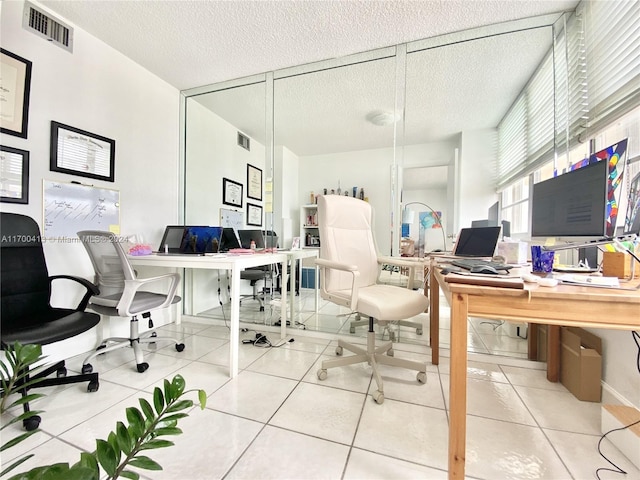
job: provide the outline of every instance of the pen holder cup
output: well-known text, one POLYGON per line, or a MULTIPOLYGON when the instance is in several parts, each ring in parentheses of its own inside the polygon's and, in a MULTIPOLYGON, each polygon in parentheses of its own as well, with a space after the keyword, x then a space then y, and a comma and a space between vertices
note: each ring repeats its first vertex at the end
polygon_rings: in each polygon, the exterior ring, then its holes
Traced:
POLYGON ((531 246, 532 268, 532 272, 538 274, 546 274, 551 273, 553 269, 554 257, 554 251, 549 251, 545 250, 540 246, 531 246))

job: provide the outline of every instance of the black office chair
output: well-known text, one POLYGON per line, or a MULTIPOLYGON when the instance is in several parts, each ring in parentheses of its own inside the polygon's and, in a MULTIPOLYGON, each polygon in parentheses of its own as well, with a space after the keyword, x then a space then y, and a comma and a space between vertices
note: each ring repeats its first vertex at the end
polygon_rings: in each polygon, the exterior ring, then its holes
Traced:
MULTIPOLYGON (((76 336, 97 326, 100 320, 99 315, 84 311, 91 296, 99 293, 98 288, 87 280, 73 276, 61 275, 49 276, 42 246, 39 228, 35 221, 28 216, 2 212, 0 218, 0 231, 2 236, 0 265, 1 315, 0 341, 3 350, 11 347, 14 343, 47 345, 76 336), (53 308, 50 303, 51 281, 60 279, 68 279, 79 283, 85 287, 87 292, 75 309, 53 308)), ((38 370, 37 374, 26 376, 20 384, 37 381, 20 390, 23 397, 33 388, 83 382, 88 382, 88 392, 95 392, 99 389, 98 374, 94 373, 68 376, 64 361, 60 361, 52 365, 38 370), (57 378, 45 378, 56 372, 57 378)), ((41 419, 38 415, 23 420, 24 429, 31 431, 39 427, 41 419)), ((30 411, 27 401, 23 406, 25 413, 30 411)))

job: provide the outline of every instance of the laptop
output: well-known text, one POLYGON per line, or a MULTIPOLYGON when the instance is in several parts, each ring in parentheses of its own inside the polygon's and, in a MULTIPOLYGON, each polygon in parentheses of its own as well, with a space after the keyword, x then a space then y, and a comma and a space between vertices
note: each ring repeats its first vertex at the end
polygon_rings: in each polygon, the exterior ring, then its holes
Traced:
POLYGON ((501 226, 491 226, 487 227, 480 227, 462 228, 456 240, 453 250, 453 255, 457 257, 493 257, 496 251, 497 245, 501 235, 501 226))
POLYGON ((203 255, 206 253, 218 253, 221 240, 222 231, 222 227, 198 226, 174 226, 166 226, 160 246, 157 252, 160 255, 203 255))
POLYGON ((223 228, 219 252, 227 252, 232 249, 241 248, 241 245, 235 228, 226 227, 228 228, 223 228))
POLYGON ((241 248, 250 249, 252 239, 255 243, 255 249, 265 249, 265 243, 263 234, 261 230, 238 230, 239 239, 241 244, 241 248))

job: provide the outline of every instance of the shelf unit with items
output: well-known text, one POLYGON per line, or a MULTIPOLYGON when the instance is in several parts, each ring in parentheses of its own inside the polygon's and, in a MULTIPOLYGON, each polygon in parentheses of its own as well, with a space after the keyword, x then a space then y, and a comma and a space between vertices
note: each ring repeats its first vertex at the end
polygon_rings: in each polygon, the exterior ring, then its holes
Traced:
POLYGON ((302 205, 300 212, 300 240, 302 248, 320 248, 319 231, 317 221, 317 205, 313 204, 302 205))

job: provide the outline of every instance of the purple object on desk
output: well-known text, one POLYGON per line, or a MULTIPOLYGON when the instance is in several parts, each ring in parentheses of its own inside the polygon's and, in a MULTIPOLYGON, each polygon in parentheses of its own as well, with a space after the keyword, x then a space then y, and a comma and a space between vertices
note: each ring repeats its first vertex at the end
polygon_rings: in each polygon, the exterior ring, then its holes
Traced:
POLYGON ((531 246, 532 266, 532 272, 537 273, 551 273, 553 269, 554 255, 554 251, 549 251, 545 250, 540 246, 531 246))

